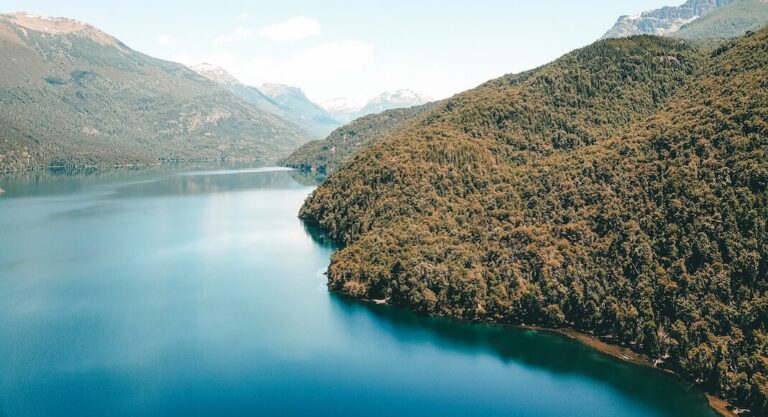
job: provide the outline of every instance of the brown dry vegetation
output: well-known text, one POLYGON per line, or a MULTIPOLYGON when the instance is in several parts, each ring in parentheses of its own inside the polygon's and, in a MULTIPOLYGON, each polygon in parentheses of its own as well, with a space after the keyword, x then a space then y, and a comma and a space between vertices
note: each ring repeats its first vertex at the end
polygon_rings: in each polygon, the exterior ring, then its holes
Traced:
POLYGON ((523 74, 506 76, 445 101, 411 125, 387 135, 380 143, 355 155, 314 192, 301 211, 301 218, 323 229, 344 246, 332 257, 328 286, 363 298, 381 299, 426 313, 474 320, 534 324, 587 331, 664 361, 663 366, 702 383, 703 388, 762 413, 768 412, 768 203, 768 29, 705 52, 670 38, 642 37, 602 41, 567 55, 551 64, 523 74))

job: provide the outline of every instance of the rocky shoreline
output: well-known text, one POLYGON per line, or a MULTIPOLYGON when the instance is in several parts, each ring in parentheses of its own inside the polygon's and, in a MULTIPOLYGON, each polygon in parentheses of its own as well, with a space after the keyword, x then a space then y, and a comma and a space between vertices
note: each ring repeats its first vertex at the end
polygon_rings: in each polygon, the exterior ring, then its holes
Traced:
MULTIPOLYGON (((680 378, 685 379, 684 377, 669 369, 661 368, 657 366, 657 362, 652 358, 648 356, 634 351, 626 347, 609 343, 595 336, 580 332, 572 329, 560 328, 549 328, 531 325, 511 325, 514 327, 531 330, 554 333, 577 341, 591 348, 620 360, 637 365, 656 369, 660 371, 675 375, 680 378)), ((732 417, 747 416, 751 415, 748 410, 738 408, 726 400, 705 391, 704 393, 711 408, 723 417, 732 417)), ((376 305, 388 305, 388 299, 376 299, 358 298, 359 300, 376 305)))

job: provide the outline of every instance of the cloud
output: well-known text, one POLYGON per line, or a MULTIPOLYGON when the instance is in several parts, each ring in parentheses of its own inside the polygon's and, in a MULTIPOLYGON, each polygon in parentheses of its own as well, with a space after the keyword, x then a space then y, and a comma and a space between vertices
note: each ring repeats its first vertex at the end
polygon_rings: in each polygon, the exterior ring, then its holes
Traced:
POLYGON ((172 41, 171 37, 167 34, 159 34, 156 39, 156 43, 160 46, 165 47, 171 46, 172 42, 172 41))
POLYGON ((260 36, 276 42, 289 42, 296 41, 320 35, 321 29, 319 22, 313 19, 300 16, 292 17, 283 22, 268 25, 263 27, 259 33, 260 36))
POLYGON ((252 35, 252 31, 245 28, 239 27, 229 34, 220 36, 215 39, 214 42, 217 45, 221 45, 244 40, 249 39, 252 35))
POLYGON ((249 19, 249 14, 245 13, 241 13, 236 16, 235 19, 239 21, 245 21, 249 19))
POLYGON ((212 54, 192 55, 185 53, 178 53, 171 56, 171 60, 189 65, 204 62, 208 62, 221 67, 246 84, 256 86, 266 83, 281 83, 301 87, 309 94, 323 99, 353 94, 365 86, 368 79, 366 75, 374 71, 376 65, 374 44, 355 40, 322 43, 313 47, 303 48, 283 58, 261 56, 249 58, 226 52, 212 54))
POLYGON ((250 58, 228 52, 192 56, 184 53, 177 53, 169 58, 175 61, 190 64, 209 62, 224 68, 243 83, 256 86, 266 83, 281 83, 300 87, 311 98, 319 102, 338 97, 346 97, 362 103, 383 92, 407 88, 436 99, 441 99, 464 90, 472 88, 487 80, 504 74, 485 71, 471 73, 459 68, 434 64, 421 65, 391 64, 381 61, 373 44, 357 40, 322 43, 313 47, 301 48, 284 58, 261 56, 250 58))

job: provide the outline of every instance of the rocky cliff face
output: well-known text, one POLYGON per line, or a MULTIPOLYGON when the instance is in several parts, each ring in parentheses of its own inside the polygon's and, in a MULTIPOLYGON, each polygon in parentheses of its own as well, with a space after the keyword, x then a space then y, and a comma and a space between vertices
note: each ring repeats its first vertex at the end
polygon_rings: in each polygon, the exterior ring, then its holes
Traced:
POLYGON ((721 7, 735 2, 737 0, 689 0, 683 5, 675 7, 665 7, 658 9, 644 12, 635 16, 621 16, 613 27, 602 38, 617 38, 643 34, 662 35, 675 32, 685 25, 699 18, 704 16, 721 7))

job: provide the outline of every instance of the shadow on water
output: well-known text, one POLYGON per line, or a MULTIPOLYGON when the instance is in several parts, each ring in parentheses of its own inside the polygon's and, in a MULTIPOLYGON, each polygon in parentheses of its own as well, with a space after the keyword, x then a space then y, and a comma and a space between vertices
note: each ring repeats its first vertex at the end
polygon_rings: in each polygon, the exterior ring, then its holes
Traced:
POLYGON ((317 244, 321 247, 329 249, 336 250, 340 248, 340 245, 333 241, 325 232, 318 228, 310 225, 303 221, 302 220, 302 225, 306 234, 317 244))
MULTIPOLYGON (((336 316, 355 327, 355 318, 365 317, 372 318, 385 333, 404 343, 428 343, 440 349, 471 354, 484 353, 492 355, 507 364, 514 364, 558 374, 585 377, 612 387, 628 397, 646 403, 663 404, 674 412, 679 406, 681 410, 686 410, 692 398, 705 405, 704 394, 695 389, 690 391, 688 382, 674 375, 624 362, 559 334, 542 330, 524 329, 508 325, 473 323, 453 319, 420 315, 405 308, 388 305, 378 305, 350 297, 340 293, 331 292, 332 305, 341 311, 336 316), (679 403, 668 403, 669 392, 680 392, 679 403)), ((340 248, 324 232, 303 222, 306 233, 319 245, 332 249, 340 248)))
MULTIPOLYGON (((508 364, 515 364, 559 374, 585 377, 607 385, 628 397, 647 404, 659 404, 675 415, 676 410, 686 410, 692 399, 706 405, 704 394, 695 389, 689 390, 689 384, 675 375, 623 362, 566 337, 552 332, 519 328, 507 325, 471 323, 451 319, 418 315, 406 309, 387 305, 378 305, 330 292, 334 307, 341 310, 340 317, 355 317, 366 316, 374 318, 376 323, 400 342, 409 343, 428 343, 440 349, 471 354, 487 353, 508 364), (680 392, 675 401, 669 402, 670 392, 680 392)), ((702 406, 703 412, 707 415, 708 407, 702 406)))
MULTIPOLYGON (((353 298, 340 293, 331 292, 332 305, 341 311, 336 315, 353 327, 355 318, 365 317, 374 319, 377 325, 401 343, 428 343, 440 349, 470 354, 487 353, 507 364, 514 364, 558 374, 585 377, 611 387, 627 397, 645 403, 660 405, 673 415, 683 415, 692 402, 706 404, 704 394, 696 389, 690 389, 690 384, 677 376, 657 370, 624 362, 562 335, 543 330, 525 329, 508 325, 473 323, 453 319, 420 315, 405 308, 388 305, 379 305, 353 298), (679 393, 673 401, 669 401, 670 391, 679 393)), ((319 245, 332 249, 342 248, 320 230, 303 222, 306 233, 319 245)), ((715 412, 703 405, 701 415, 717 416, 715 412)))

